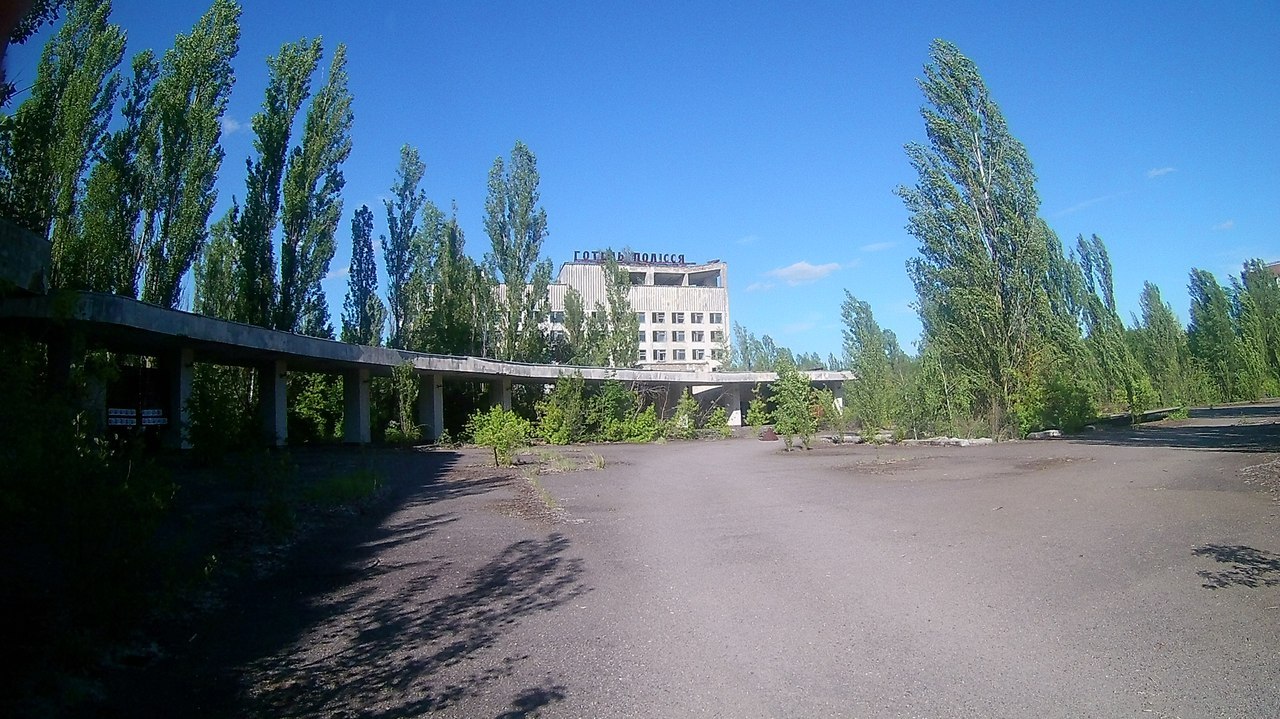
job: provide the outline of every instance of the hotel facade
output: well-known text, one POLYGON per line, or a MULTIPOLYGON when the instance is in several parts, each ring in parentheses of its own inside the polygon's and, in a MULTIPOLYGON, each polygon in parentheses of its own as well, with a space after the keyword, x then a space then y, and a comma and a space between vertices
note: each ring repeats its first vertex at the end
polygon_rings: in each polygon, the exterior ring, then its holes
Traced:
MULTIPOLYGON (((629 302, 638 319, 638 361, 635 366, 646 369, 714 370, 721 366, 729 338, 730 323, 726 264, 718 260, 702 263, 688 263, 682 254, 617 253, 618 265, 630 278, 629 302)), ((575 252, 574 260, 563 264, 554 283, 550 287, 550 328, 553 333, 564 331, 565 296, 571 287, 582 296, 585 313, 595 311, 597 303, 607 307, 604 267, 607 257, 604 252, 575 252)))

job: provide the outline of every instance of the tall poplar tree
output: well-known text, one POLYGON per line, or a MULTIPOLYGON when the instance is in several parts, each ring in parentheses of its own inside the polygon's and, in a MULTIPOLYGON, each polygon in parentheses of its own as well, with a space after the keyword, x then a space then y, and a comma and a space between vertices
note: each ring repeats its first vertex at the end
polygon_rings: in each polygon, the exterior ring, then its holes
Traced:
POLYGON ((74 2, 63 24, 43 50, 31 95, 0 127, 3 138, 0 149, 4 173, 0 194, 6 215, 52 242, 52 280, 56 286, 87 287, 87 261, 94 251, 82 246, 78 210, 83 191, 82 180, 103 141, 114 106, 120 78, 115 73, 124 53, 124 31, 109 22, 110 2, 74 2))
POLYGON ((1247 383, 1248 374, 1244 364, 1241 345, 1232 322, 1230 298, 1213 274, 1205 270, 1192 268, 1188 290, 1191 299, 1188 341, 1191 355, 1207 375, 1217 401, 1228 401, 1252 399, 1247 383))
POLYGON ((174 46, 164 54, 147 107, 138 154, 146 184, 141 196, 140 234, 134 244, 133 265, 128 271, 134 278, 143 274, 139 267, 146 261, 141 299, 167 307, 176 307, 182 294, 182 280, 206 243, 209 217, 218 196, 214 185, 224 154, 220 145, 221 123, 234 81, 231 63, 238 51, 240 7, 231 0, 216 0, 188 34, 176 37, 174 46))
POLYGON ((485 227, 493 248, 485 260, 504 287, 499 300, 497 357, 506 360, 538 361, 545 357, 548 347, 540 322, 547 309, 552 267, 549 260, 541 258, 541 248, 547 234, 547 219, 545 210, 539 206, 539 176, 535 156, 523 142, 517 141, 511 153, 509 170, 501 157, 496 158, 489 174, 485 227))
POLYGON ((1146 281, 1139 299, 1141 317, 1135 321, 1134 343, 1138 357, 1148 374, 1163 404, 1181 404, 1204 400, 1194 389, 1191 359, 1186 331, 1170 306, 1162 298, 1159 287, 1146 281))
POLYGON ((868 303, 858 299, 847 290, 840 310, 844 326, 842 331, 845 363, 855 374, 855 378, 847 383, 846 403, 865 428, 883 428, 889 426, 897 411, 897 400, 900 390, 898 379, 894 376, 892 359, 895 354, 901 354, 896 338, 879 326, 868 303))
POLYGON ((373 213, 363 204, 355 213, 351 223, 352 241, 352 256, 348 279, 348 290, 343 304, 341 339, 345 342, 364 345, 377 346, 381 344, 386 315, 385 307, 377 294, 378 281, 372 241, 373 227, 373 213))
POLYGON ((281 188, 294 118, 310 93, 311 76, 320 58, 321 50, 320 40, 303 40, 283 45, 278 54, 267 59, 270 75, 262 108, 252 119, 257 160, 247 159, 246 197, 236 225, 236 243, 239 253, 238 320, 261 326, 272 326, 277 293, 273 234, 281 209, 281 188))
POLYGON ((351 152, 352 98, 347 86, 346 49, 341 43, 335 50, 325 83, 316 94, 307 112, 301 144, 291 152, 284 180, 279 295, 276 311, 276 328, 316 336, 331 336, 328 313, 321 285, 336 249, 335 236, 342 212, 341 192, 346 180, 340 167, 351 152))
POLYGON ((1051 339, 1073 328, 1052 316, 1050 298, 1054 236, 1038 216, 1039 204, 1032 164, 1025 147, 1012 134, 973 62, 948 42, 936 40, 920 84, 926 100, 921 110, 929 144, 909 144, 905 150, 919 177, 916 186, 897 189, 911 215, 907 229, 918 239, 920 256, 909 261, 908 269, 918 294, 925 339, 961 373, 976 380, 978 407, 987 412, 994 429, 1006 427, 1012 414, 1029 401, 1034 378, 1050 370, 1060 350, 1051 339))
POLYGON ((1257 394, 1273 396, 1280 395, 1280 278, 1271 272, 1261 260, 1254 259, 1245 263, 1239 277, 1232 277, 1233 311, 1249 373, 1257 377, 1257 394))
POLYGON ((1077 255, 1087 291, 1084 304, 1084 315, 1088 336, 1087 345, 1092 352, 1099 371, 1105 401, 1111 401, 1114 393, 1121 392, 1131 414, 1136 415, 1149 409, 1155 395, 1146 372, 1133 355, 1125 338, 1125 329, 1116 309, 1112 267, 1105 245, 1098 236, 1094 235, 1089 239, 1079 236, 1077 242, 1077 255))
POLYGON ((384 264, 388 277, 387 297, 390 325, 388 335, 388 347, 403 348, 408 340, 412 294, 410 283, 414 270, 414 244, 419 233, 418 217, 426 203, 426 196, 419 186, 426 169, 416 148, 404 144, 400 152, 400 160, 392 187, 393 199, 384 200, 389 234, 381 236, 384 264))

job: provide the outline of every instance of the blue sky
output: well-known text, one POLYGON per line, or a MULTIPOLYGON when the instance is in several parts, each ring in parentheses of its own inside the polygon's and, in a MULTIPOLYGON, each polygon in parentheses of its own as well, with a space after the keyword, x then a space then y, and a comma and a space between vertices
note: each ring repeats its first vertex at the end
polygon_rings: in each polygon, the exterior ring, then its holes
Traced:
MULTIPOLYGON (((266 81, 265 59, 287 41, 321 35, 328 54, 339 41, 347 44, 356 115, 339 247, 326 288, 337 317, 349 254, 349 217, 360 204, 369 204, 384 232, 383 197, 387 196, 401 144, 414 144, 428 166, 424 189, 441 208, 456 200, 471 255, 484 254, 483 209, 487 171, 520 138, 537 154, 550 233, 543 250, 558 266, 576 250, 622 247, 728 261, 732 319, 797 351, 840 352, 839 304, 846 288, 871 304, 878 319, 910 348, 920 331, 904 262, 916 252, 895 187, 916 181, 901 146, 924 138, 917 82, 932 38, 947 38, 976 62, 1015 135, 1027 146, 1038 173, 1043 215, 1064 241, 1096 232, 1110 248, 1122 314, 1135 310, 1143 280, 1154 281, 1185 321, 1187 274, 1194 265, 1226 277, 1249 257, 1280 260, 1280 82, 1280 4, 1272 2, 618 3, 341 2, 326 0, 246 1, 236 83, 226 124, 219 210, 244 191, 244 160, 251 154, 250 118, 259 107, 266 81)), ((130 50, 167 48, 207 7, 206 2, 118 2, 113 17, 129 32, 130 50)), ((9 71, 21 87, 33 77, 39 42, 10 52, 9 71)))

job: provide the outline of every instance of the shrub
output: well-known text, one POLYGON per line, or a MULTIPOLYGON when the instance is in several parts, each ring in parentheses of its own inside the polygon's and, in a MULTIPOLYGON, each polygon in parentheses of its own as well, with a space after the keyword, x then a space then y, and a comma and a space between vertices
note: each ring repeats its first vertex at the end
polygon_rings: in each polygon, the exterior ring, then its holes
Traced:
POLYGON ((763 426, 769 423, 770 417, 765 401, 758 394, 758 388, 755 397, 750 401, 746 418, 747 424, 753 429, 753 433, 758 435, 763 426))
POLYGON ((786 449, 790 450, 796 437, 800 439, 802 446, 808 449, 815 430, 815 420, 812 411, 812 390, 808 377, 800 373, 792 364, 784 362, 777 367, 778 378, 771 387, 775 402, 775 429, 784 442, 786 449))
POLYGON ((564 445, 582 441, 586 438, 586 429, 585 384, 580 372, 572 375, 561 376, 545 399, 536 405, 539 419, 537 434, 551 444, 564 445))
POLYGON ((468 423, 468 430, 476 444, 493 448, 496 466, 513 464, 515 450, 528 445, 533 432, 530 423, 513 412, 496 405, 486 412, 478 411, 472 415, 468 423))
POLYGON ((714 431, 722 438, 727 438, 732 436, 733 430, 728 424, 728 413, 726 408, 721 406, 714 409, 707 420, 706 427, 714 431))
POLYGON ((673 415, 666 423, 665 436, 670 439, 696 439, 698 432, 698 416, 699 406, 697 401, 687 389, 680 397, 673 415))

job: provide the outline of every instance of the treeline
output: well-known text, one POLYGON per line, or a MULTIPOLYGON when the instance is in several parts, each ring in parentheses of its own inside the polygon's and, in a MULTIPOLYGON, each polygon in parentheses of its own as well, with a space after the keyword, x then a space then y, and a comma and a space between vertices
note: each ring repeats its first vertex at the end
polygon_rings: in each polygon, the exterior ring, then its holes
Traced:
POLYGON ((1039 214, 1036 180, 1026 148, 1013 136, 973 63, 948 42, 934 41, 921 85, 926 101, 921 111, 930 143, 907 145, 907 153, 920 178, 915 186, 897 189, 910 213, 908 229, 919 241, 919 255, 908 262, 923 328, 917 355, 906 356, 891 333, 878 326, 868 304, 848 293, 842 306, 845 364, 859 377, 850 384, 847 400, 861 422, 879 427, 895 427, 917 434, 990 432, 1008 436, 1046 427, 1074 429, 1107 412, 1140 413, 1155 407, 1251 400, 1280 394, 1280 283, 1261 260, 1249 260, 1225 288, 1205 269, 1190 270, 1190 325, 1185 330, 1154 284, 1146 283, 1140 301, 1141 313, 1126 326, 1116 308, 1111 261, 1101 238, 1080 236, 1069 251, 1039 214))
MULTIPOLYGON (((42 54, 30 95, 0 123, 0 213, 52 242, 52 288, 111 292, 174 309, 190 298, 190 309, 209 316, 307 335, 427 352, 492 357, 507 360, 630 365, 637 355, 635 318, 626 305, 626 277, 610 266, 609 307, 583 307, 580 295, 567 298, 567 333, 551 336, 545 324, 553 265, 540 252, 547 233, 547 214, 540 204, 538 164, 532 151, 518 140, 507 159, 498 156, 489 171, 483 223, 491 248, 479 263, 467 254, 456 205, 444 212, 420 189, 426 166, 415 147, 404 145, 383 207, 385 231, 378 239, 388 284, 380 295, 374 243, 374 211, 363 205, 351 213, 349 284, 336 329, 321 284, 329 274, 344 220, 344 164, 352 153, 353 97, 348 87, 346 47, 338 43, 327 57, 319 37, 287 42, 267 61, 268 81, 260 109, 251 119, 254 155, 245 159, 244 189, 219 218, 212 218, 224 153, 219 140, 234 79, 231 64, 238 51, 241 8, 234 0, 214 0, 208 11, 164 53, 142 50, 125 63, 125 31, 110 21, 110 1, 39 2, 23 31, 63 16, 42 54)), ((255 430, 251 419, 256 387, 244 369, 201 366, 195 379, 192 432, 200 439, 236 441, 255 430)), ((336 436, 341 411, 337 378, 316 375, 290 377, 291 428, 299 439, 336 436)), ((391 414, 391 384, 381 381, 375 391, 382 420, 391 414)), ((454 390, 476 400, 479 390, 454 390)))

